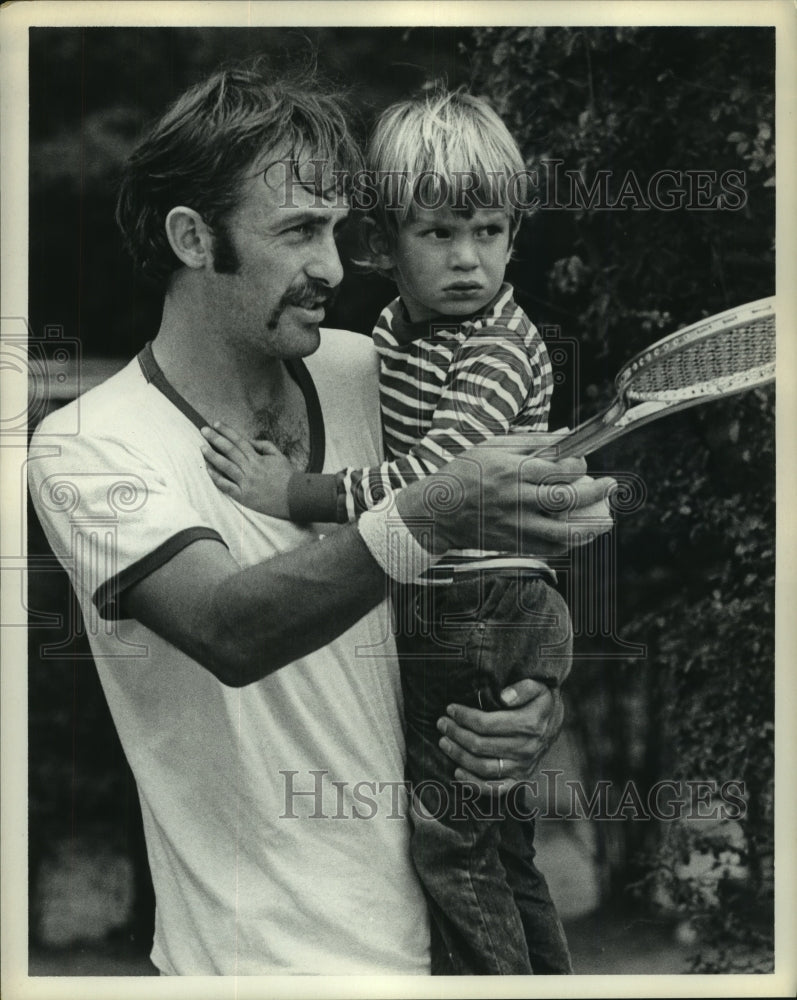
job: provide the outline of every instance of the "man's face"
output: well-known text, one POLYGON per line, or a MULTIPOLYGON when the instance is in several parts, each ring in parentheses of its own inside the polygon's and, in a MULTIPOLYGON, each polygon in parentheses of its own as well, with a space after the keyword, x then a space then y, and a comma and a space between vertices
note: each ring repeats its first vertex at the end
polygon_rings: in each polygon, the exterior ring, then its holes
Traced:
POLYGON ((219 266, 208 274, 210 303, 231 344, 279 358, 307 356, 317 349, 319 342, 319 326, 325 317, 325 306, 344 275, 334 236, 348 215, 348 205, 332 193, 330 202, 286 175, 286 168, 279 163, 266 172, 255 172, 243 182, 240 202, 217 229, 214 244, 219 266))
POLYGON ((502 209, 479 209, 470 214, 444 207, 436 210, 416 209, 411 219, 401 225, 391 257, 394 277, 403 301, 413 322, 443 316, 467 316, 479 310, 493 298, 501 286, 511 251, 510 219, 502 209))

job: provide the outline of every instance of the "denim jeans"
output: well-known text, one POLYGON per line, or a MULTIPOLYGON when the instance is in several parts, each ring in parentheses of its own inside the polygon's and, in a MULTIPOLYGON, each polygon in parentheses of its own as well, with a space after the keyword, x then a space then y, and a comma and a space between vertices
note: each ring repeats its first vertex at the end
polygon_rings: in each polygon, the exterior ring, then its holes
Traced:
POLYGON ((557 687, 569 673, 572 651, 571 620, 564 600, 544 579, 505 571, 470 572, 446 586, 396 588, 394 602, 406 724, 407 776, 412 786, 412 858, 426 893, 432 920, 432 974, 564 974, 572 972, 566 938, 543 876, 534 863, 534 823, 516 810, 513 816, 502 800, 481 794, 453 779, 455 763, 438 747, 437 721, 452 702, 490 710, 502 707, 497 696, 510 683, 529 676, 557 687))

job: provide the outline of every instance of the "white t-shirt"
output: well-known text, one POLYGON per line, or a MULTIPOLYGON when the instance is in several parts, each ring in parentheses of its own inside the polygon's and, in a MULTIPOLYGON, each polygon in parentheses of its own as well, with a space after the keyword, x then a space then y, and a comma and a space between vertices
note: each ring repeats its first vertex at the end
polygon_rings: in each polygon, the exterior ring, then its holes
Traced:
MULTIPOLYGON (((114 377, 43 421, 32 442, 29 467, 31 492, 50 544, 65 566, 78 595, 103 688, 138 786, 157 903, 153 963, 168 974, 426 974, 429 970, 427 913, 408 851, 409 828, 402 794, 404 751, 397 663, 384 603, 336 640, 256 683, 240 689, 226 688, 201 666, 134 620, 114 620, 115 596, 198 538, 220 538, 242 568, 316 540, 318 532, 248 510, 218 491, 209 479, 200 450, 202 419, 167 384, 148 350, 114 377)), ((332 471, 381 461, 376 359, 369 339, 341 331, 324 331, 319 352, 293 367, 309 407, 312 447, 309 471, 332 471)))

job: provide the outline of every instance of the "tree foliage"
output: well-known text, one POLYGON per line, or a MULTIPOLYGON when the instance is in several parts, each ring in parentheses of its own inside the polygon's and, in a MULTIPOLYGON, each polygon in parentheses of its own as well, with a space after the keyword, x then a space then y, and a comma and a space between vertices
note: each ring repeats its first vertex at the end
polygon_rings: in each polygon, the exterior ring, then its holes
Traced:
MULTIPOLYGON (((541 207, 529 225, 521 253, 539 263, 548 280, 532 291, 534 318, 560 325, 580 342, 581 418, 606 402, 610 376, 624 360, 659 336, 693 320, 774 292, 774 31, 748 28, 522 28, 478 28, 469 47, 476 83, 494 103, 520 142, 530 168, 550 175, 553 160, 561 177, 582 179, 541 194, 541 207), (651 204, 651 181, 665 172, 668 185, 679 178, 686 193, 679 208, 651 204), (741 178, 743 197, 709 199, 709 186, 718 195, 724 179, 741 178), (615 209, 586 196, 602 170, 615 209), (693 182, 703 186, 703 199, 688 189, 693 182)), ((708 838, 700 823, 675 824, 652 838, 627 835, 628 845, 646 849, 636 872, 649 898, 665 897, 698 925, 704 942, 694 968, 709 971, 735 971, 772 962, 772 808, 774 659, 774 393, 758 390, 654 424, 594 457, 603 469, 632 471, 645 482, 646 505, 619 523, 619 630, 624 639, 644 643, 648 652, 642 660, 577 667, 572 677, 570 707, 584 741, 588 767, 596 777, 608 777, 621 770, 645 784, 661 777, 743 783, 747 810, 739 825, 723 825, 708 838), (685 874, 685 860, 707 858, 708 870, 701 879, 685 874), (637 730, 622 716, 635 706, 643 721, 642 751, 637 730)))

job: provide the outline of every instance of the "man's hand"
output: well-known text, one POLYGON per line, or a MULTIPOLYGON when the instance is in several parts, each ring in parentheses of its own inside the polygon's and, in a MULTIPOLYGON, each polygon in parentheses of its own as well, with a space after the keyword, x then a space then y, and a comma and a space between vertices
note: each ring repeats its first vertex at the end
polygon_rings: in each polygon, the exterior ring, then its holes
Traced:
POLYGON ((439 746, 458 766, 455 772, 455 779, 476 784, 483 791, 504 792, 519 780, 529 780, 536 772, 542 757, 559 734, 563 720, 563 707, 560 693, 537 681, 524 679, 504 690, 501 697, 508 709, 486 712, 459 705, 448 706, 447 715, 437 722, 441 735, 439 746))
POLYGON ((201 448, 206 461, 209 475, 219 490, 247 507, 280 519, 289 519, 288 496, 288 483, 295 470, 287 458, 270 442, 263 440, 248 441, 226 424, 218 422, 212 427, 204 427, 201 432, 208 443, 201 448))
POLYGON ((613 519, 607 499, 616 482, 608 477, 595 480, 586 475, 586 463, 581 457, 555 460, 530 457, 519 435, 517 444, 510 438, 500 445, 490 443, 474 447, 442 468, 439 472, 401 490, 396 495, 396 509, 410 529, 428 532, 429 524, 433 524, 432 545, 437 555, 451 549, 475 548, 541 557, 563 553, 575 544, 583 544, 612 529, 613 519))

